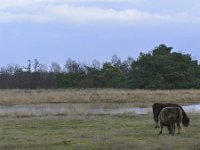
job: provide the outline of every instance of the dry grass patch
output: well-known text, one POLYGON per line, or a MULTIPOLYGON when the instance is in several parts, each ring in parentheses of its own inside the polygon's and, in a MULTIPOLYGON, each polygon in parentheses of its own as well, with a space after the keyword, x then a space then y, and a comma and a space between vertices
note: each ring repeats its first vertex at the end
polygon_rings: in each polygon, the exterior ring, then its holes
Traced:
POLYGON ((35 90, 21 90, 15 89, 17 90, 0 90, 0 104, 25 104, 30 103, 34 104, 41 103, 121 103, 132 102, 141 105, 149 106, 155 102, 174 102, 184 104, 199 103, 200 97, 200 90, 138 90, 116 89, 69 89, 35 90))

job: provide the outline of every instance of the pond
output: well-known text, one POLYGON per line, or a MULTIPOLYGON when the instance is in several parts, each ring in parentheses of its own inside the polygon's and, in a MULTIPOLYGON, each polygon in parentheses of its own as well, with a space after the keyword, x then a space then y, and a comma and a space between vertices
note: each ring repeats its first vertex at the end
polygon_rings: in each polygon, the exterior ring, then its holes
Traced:
MULTIPOLYGON (((61 103, 59 104, 34 104, 14 105, 1 105, 0 108, 0 116, 23 117, 23 116, 27 117, 38 116, 48 116, 69 115, 115 115, 127 113, 136 114, 147 114, 152 113, 152 108, 148 108, 134 107, 134 104, 128 104, 130 103, 124 104, 71 104, 61 103)), ((187 105, 183 106, 183 109, 188 113, 200 113, 200 104, 195 104, 193 105, 187 105)))

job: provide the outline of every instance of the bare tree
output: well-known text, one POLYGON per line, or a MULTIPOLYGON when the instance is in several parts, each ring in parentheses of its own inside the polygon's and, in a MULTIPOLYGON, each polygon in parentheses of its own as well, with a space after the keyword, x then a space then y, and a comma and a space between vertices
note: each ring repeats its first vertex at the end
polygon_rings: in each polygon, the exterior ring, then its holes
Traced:
POLYGON ((125 59, 121 64, 120 68, 123 72, 127 73, 130 72, 132 63, 133 63, 134 59, 133 58, 129 56, 126 61, 125 59))
POLYGON ((43 64, 39 64, 37 71, 41 73, 48 72, 48 68, 47 65, 43 64))
POLYGON ((26 61, 28 61, 28 66, 24 68, 29 72, 31 72, 32 68, 32 61, 30 59, 26 61))
POLYGON ((68 58, 68 59, 65 64, 64 66, 64 70, 67 72, 77 72, 81 70, 81 64, 76 62, 77 61, 70 59, 72 58, 68 58))
POLYGON ((35 72, 39 71, 40 65, 39 61, 36 59, 34 59, 33 66, 34 72, 35 72))
POLYGON ((22 68, 18 65, 8 65, 5 67, 1 67, 1 73, 10 74, 8 75, 13 75, 17 72, 21 72, 22 70, 22 68))
POLYGON ((121 64, 121 59, 115 54, 112 56, 111 63, 114 67, 118 67, 119 68, 121 64))
POLYGON ((130 69, 132 64, 133 64, 134 60, 134 58, 130 56, 128 56, 127 60, 126 60, 129 67, 130 69))
POLYGON ((92 61, 92 67, 99 70, 100 69, 100 65, 101 65, 99 61, 95 59, 92 61))
POLYGON ((60 65, 56 62, 52 62, 50 67, 50 71, 54 73, 60 73, 62 69, 61 69, 60 65))

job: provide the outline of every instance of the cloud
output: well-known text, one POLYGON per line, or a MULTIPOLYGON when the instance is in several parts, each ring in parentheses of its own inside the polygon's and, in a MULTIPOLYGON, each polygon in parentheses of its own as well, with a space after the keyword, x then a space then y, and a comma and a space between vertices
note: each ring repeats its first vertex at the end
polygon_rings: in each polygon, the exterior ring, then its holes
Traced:
MULTIPOLYGON (((162 13, 152 13, 138 10, 133 8, 129 9, 115 10, 117 9, 109 9, 97 7, 87 6, 74 6, 68 3, 68 2, 73 0, 56 0, 58 1, 52 0, 0 0, 0 22, 38 22, 42 23, 53 22, 65 22, 80 23, 103 22, 129 23, 147 22, 158 23, 167 22, 196 23, 200 23, 200 17, 189 13, 176 12, 168 14, 162 13)), ((100 1, 113 1, 115 0, 97 0, 100 1)), ((82 0, 74 0, 75 3, 82 0)), ((95 1, 93 0, 85 0, 88 1, 95 1)), ((129 0, 126 1, 129 2, 129 0)), ((122 0, 117 0, 120 1, 122 0)))
POLYGON ((113 2, 112 3, 124 2, 122 3, 137 3, 145 0, 1 0, 0 3, 0 8, 14 7, 21 6, 25 6, 42 3, 47 3, 51 4, 54 3, 52 4, 58 3, 56 4, 60 3, 64 4, 71 3, 83 3, 94 2, 92 3, 96 2, 109 3, 113 2))

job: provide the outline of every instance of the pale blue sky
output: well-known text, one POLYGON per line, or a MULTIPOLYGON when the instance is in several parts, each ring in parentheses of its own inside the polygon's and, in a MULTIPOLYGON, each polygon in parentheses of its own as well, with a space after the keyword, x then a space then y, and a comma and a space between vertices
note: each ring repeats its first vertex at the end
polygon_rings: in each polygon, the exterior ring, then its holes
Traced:
POLYGON ((0 0, 0 65, 1 66, 12 64, 26 65, 28 59, 37 59, 42 63, 49 65, 52 62, 59 62, 62 66, 69 57, 81 62, 91 63, 93 59, 103 61, 110 60, 113 54, 116 54, 124 60, 129 56, 137 58, 140 52, 148 52, 156 46, 163 43, 173 47, 175 51, 182 51, 191 54, 194 59, 200 59, 199 49, 200 29, 200 1, 198 0, 147 0, 0 0))

